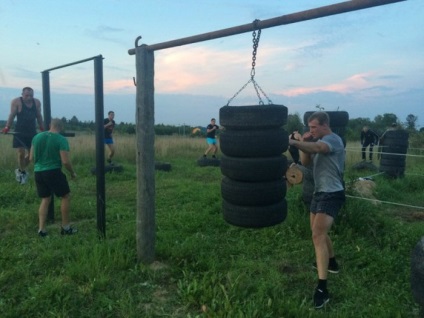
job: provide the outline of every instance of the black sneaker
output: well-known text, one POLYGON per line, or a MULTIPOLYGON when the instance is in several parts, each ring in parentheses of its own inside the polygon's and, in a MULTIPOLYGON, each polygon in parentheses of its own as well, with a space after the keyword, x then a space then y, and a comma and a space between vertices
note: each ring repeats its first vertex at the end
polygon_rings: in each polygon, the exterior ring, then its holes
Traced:
POLYGON ((320 309, 324 307, 329 301, 329 294, 327 289, 323 290, 316 288, 315 291, 313 299, 315 309, 320 309))
POLYGON ((64 235, 72 235, 78 232, 77 230, 71 227, 70 226, 68 230, 65 230, 62 226, 61 230, 61 234, 64 235))
MULTIPOLYGON (((333 264, 330 264, 329 262, 328 271, 329 272, 334 274, 338 274, 339 272, 339 267, 337 263, 333 264)), ((315 261, 312 265, 313 268, 316 269, 317 269, 317 265, 315 261)))
POLYGON ((40 237, 45 237, 49 234, 46 232, 44 232, 40 230, 39 229, 38 234, 40 237))

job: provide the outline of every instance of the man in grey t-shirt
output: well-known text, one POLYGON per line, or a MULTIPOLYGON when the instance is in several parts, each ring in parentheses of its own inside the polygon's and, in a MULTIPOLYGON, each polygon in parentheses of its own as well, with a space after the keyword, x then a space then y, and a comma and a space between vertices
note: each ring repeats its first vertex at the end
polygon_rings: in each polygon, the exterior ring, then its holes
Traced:
POLYGON ((310 208, 310 223, 315 251, 316 261, 313 266, 317 268, 318 274, 318 285, 315 290, 314 295, 314 305, 316 309, 322 308, 329 300, 329 294, 327 288, 327 272, 338 273, 339 268, 334 255, 333 245, 328 233, 330 230, 335 218, 345 201, 343 177, 345 158, 345 152, 343 143, 340 137, 331 131, 329 124, 329 118, 327 113, 323 112, 315 112, 308 119, 309 132, 305 133, 301 141, 289 139, 289 144, 298 148, 301 152, 301 161, 304 166, 313 163, 313 174, 315 185, 313 197, 310 208), (318 141, 310 142, 313 138, 318 141))

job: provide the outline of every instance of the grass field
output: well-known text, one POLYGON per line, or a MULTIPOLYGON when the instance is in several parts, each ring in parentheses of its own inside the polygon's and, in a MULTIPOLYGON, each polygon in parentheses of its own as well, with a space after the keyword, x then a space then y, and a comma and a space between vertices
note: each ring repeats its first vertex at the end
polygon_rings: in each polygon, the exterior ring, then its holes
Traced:
MULTIPOLYGON (((400 204, 383 203, 377 204, 357 198, 349 198, 331 232, 341 269, 339 274, 329 276, 330 303, 321 311, 312 310, 312 295, 317 277, 311 267, 314 257, 307 210, 301 200, 301 184, 290 188, 287 193, 289 208, 287 219, 279 225, 262 229, 245 229, 229 225, 222 219, 220 185, 221 173, 218 167, 200 167, 195 163, 207 146, 203 138, 161 137, 156 140, 156 160, 171 163, 171 172, 156 171, 156 261, 149 265, 137 264, 135 227, 136 211, 136 196, 135 137, 116 135, 115 140, 117 147, 116 161, 125 167, 122 173, 106 174, 106 239, 99 239, 96 224, 96 181, 90 170, 94 165, 95 143, 93 134, 69 138, 72 158, 78 178, 70 183, 73 197, 71 219, 79 231, 75 236, 60 237, 59 199, 55 199, 56 223, 48 225, 49 236, 43 239, 37 236, 39 200, 36 195, 33 177, 27 185, 20 185, 13 179, 17 156, 11 146, 11 136, 1 135, 0 142, 2 152, 0 178, 0 317, 259 317, 419 317, 419 310, 412 297, 410 285, 410 253, 424 232, 424 210, 416 207, 424 206, 424 160, 420 157, 408 157, 405 178, 391 179, 379 174, 373 177, 377 186, 374 195, 378 200, 400 204)), ((361 158, 356 144, 348 145, 345 182, 349 185, 358 178, 376 174, 372 171, 356 171, 350 168, 361 158)), ((359 196, 349 191, 353 197, 359 196)))

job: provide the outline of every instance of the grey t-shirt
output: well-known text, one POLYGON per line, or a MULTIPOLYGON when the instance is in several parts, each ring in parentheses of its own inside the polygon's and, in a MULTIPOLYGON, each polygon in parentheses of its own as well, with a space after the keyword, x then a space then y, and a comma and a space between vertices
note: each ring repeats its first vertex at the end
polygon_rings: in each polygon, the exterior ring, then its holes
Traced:
POLYGON ((321 142, 326 143, 329 147, 330 151, 325 154, 318 153, 313 156, 313 173, 315 185, 315 192, 334 192, 344 190, 343 181, 343 176, 345 160, 345 151, 343 143, 340 137, 336 133, 332 133, 325 136, 316 142, 321 142))

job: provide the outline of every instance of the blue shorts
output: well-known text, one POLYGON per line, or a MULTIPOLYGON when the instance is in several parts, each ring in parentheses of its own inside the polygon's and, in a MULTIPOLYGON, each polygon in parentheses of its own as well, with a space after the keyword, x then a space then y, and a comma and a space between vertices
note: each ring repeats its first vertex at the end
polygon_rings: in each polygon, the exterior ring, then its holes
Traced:
POLYGON ((324 213, 332 217, 335 219, 338 213, 345 202, 345 193, 343 189, 342 191, 332 192, 320 192, 314 193, 311 203, 310 208, 310 212, 314 214, 319 213, 324 213))
POLYGON ((105 144, 113 144, 114 143, 112 138, 105 138, 104 141, 105 144))
POLYGON ((206 138, 207 144, 210 145, 216 145, 216 143, 217 143, 215 138, 208 138, 210 137, 206 138))

